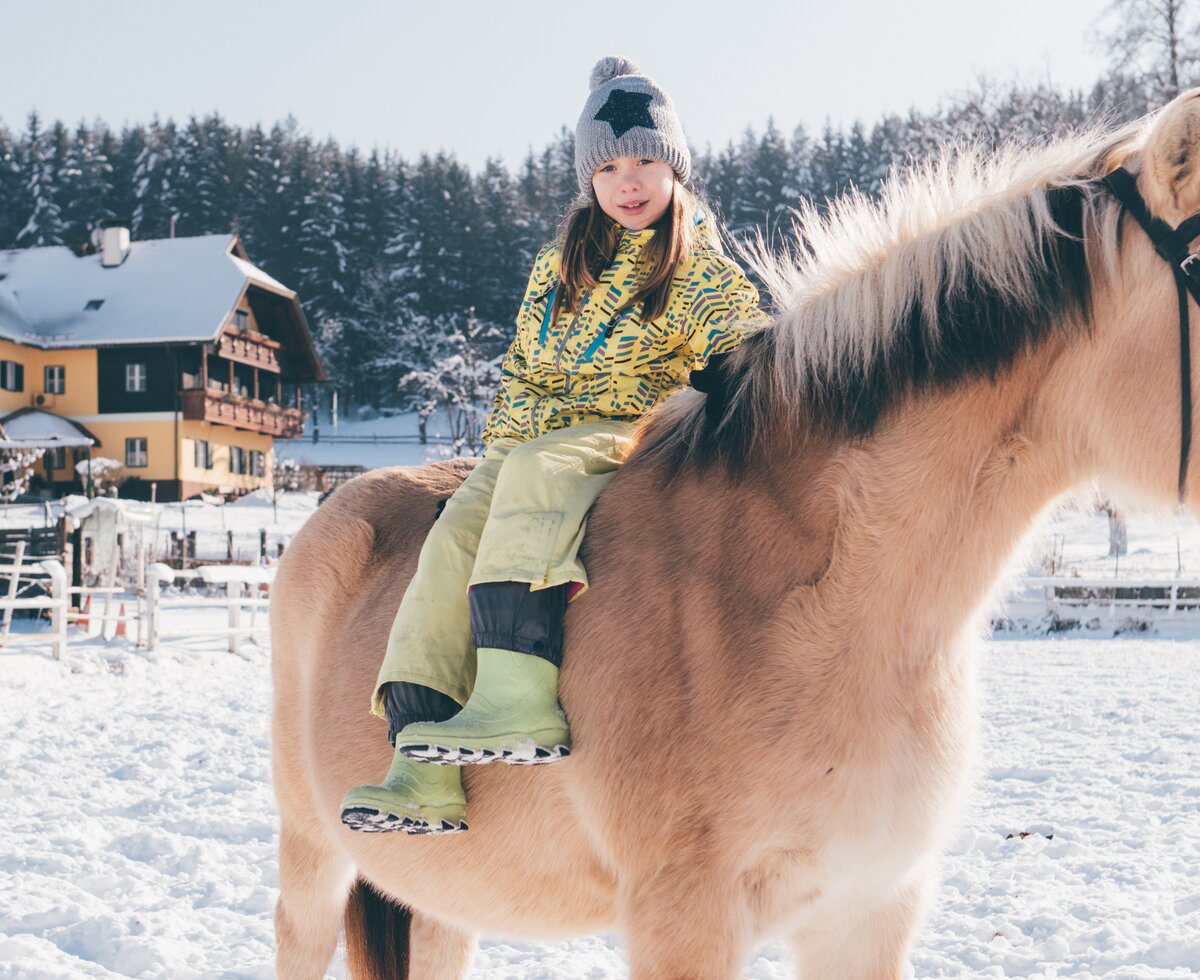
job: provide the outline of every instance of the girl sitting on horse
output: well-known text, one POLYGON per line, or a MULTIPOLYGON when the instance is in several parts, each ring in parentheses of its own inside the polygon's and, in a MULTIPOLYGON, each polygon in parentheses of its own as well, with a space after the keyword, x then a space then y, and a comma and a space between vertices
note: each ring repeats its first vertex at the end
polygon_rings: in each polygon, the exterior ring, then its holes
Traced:
POLYGON ((581 195, 556 241, 539 251, 519 313, 516 336, 503 362, 501 385, 483 434, 486 453, 434 522, 394 622, 372 701, 372 712, 387 719, 396 755, 381 785, 354 787, 342 800, 342 822, 354 829, 450 834, 467 829, 460 765, 496 761, 533 765, 567 756, 571 738, 556 696, 566 605, 588 586, 580 551, 588 511, 630 450, 636 420, 673 392, 688 384, 689 371, 730 350, 763 321, 756 290, 719 246, 716 231, 688 185, 692 170, 688 146, 669 96, 627 59, 604 58, 593 69, 589 96, 576 128, 575 164, 581 195))

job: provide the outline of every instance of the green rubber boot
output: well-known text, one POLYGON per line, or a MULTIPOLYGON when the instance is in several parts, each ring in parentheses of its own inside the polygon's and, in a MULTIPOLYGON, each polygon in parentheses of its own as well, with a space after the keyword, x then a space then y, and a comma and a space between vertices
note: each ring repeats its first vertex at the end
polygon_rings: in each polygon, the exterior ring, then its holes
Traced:
POLYGON ((474 689, 462 712, 442 723, 414 723, 403 728, 396 738, 396 751, 414 760, 453 766, 501 761, 510 764, 543 764, 569 756, 570 737, 567 722, 557 700, 558 668, 540 656, 484 647, 477 651, 477 674, 474 689))
POLYGON ((466 822, 466 802, 459 770, 414 762, 397 751, 381 785, 364 785, 353 788, 345 794, 341 806, 341 820, 348 828, 369 832, 401 831, 416 835, 460 833, 468 829, 466 822))

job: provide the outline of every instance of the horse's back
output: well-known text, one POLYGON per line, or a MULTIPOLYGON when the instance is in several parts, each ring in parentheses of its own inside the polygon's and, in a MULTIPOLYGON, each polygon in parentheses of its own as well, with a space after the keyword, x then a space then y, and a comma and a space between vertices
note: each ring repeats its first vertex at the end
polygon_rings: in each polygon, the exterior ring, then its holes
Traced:
POLYGON ((590 931, 611 926, 612 873, 600 862, 577 826, 563 767, 474 767, 464 773, 470 804, 470 833, 446 839, 352 833, 339 825, 339 798, 349 786, 379 780, 391 756, 384 720, 368 715, 370 698, 394 616, 439 506, 469 473, 474 461, 458 460, 428 466, 373 471, 344 484, 315 512, 287 550, 276 577, 272 602, 273 667, 275 676, 274 745, 276 791, 284 824, 328 842, 381 890, 440 918, 514 934, 590 931))

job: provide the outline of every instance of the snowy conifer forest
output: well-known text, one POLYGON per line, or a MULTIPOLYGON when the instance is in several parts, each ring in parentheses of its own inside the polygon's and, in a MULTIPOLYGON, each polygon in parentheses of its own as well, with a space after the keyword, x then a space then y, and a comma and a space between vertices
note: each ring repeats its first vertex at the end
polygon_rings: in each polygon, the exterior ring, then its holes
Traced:
MULTIPOLYGON (((101 120, 70 125, 31 112, 19 132, 0 125, 0 249, 84 243, 99 220, 126 219, 136 240, 212 233, 238 232, 253 262, 297 291, 343 405, 397 406, 411 411, 440 398, 436 376, 458 373, 465 349, 481 389, 492 390, 497 360, 511 338, 513 319, 533 256, 551 238, 575 191, 573 134, 565 127, 515 166, 494 158, 474 172, 449 152, 405 156, 315 140, 293 116, 267 127, 239 128, 215 112, 203 118, 152 120, 115 131, 101 120)), ((1131 119, 1160 104, 1189 79, 1142 67, 1135 71, 1114 53, 1114 69, 1088 92, 1064 92, 1047 85, 999 85, 982 81, 937 109, 883 117, 869 124, 783 132, 773 122, 721 147, 693 148, 699 188, 737 240, 761 231, 777 247, 787 236, 790 209, 803 199, 822 204, 853 187, 874 194, 889 171, 959 142, 1037 141, 1075 127, 1131 119)))

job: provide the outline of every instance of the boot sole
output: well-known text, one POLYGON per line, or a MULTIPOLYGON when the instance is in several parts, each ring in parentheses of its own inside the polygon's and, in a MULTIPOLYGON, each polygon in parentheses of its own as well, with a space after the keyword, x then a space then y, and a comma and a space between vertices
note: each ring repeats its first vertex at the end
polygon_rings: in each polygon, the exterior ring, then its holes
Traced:
POLYGON ((570 756, 570 746, 563 744, 556 744, 552 747, 537 745, 526 747, 492 749, 457 745, 450 746, 425 742, 402 743, 398 740, 395 748, 405 757, 422 762, 443 765, 481 765, 496 762, 501 762, 510 765, 541 765, 557 762, 570 756))
POLYGON ((362 806, 351 806, 341 811, 341 822, 351 830, 374 833, 383 832, 403 832, 414 836, 429 835, 450 835, 464 832, 469 829, 464 819, 454 822, 447 820, 431 823, 425 819, 408 816, 401 817, 394 813, 362 806))

